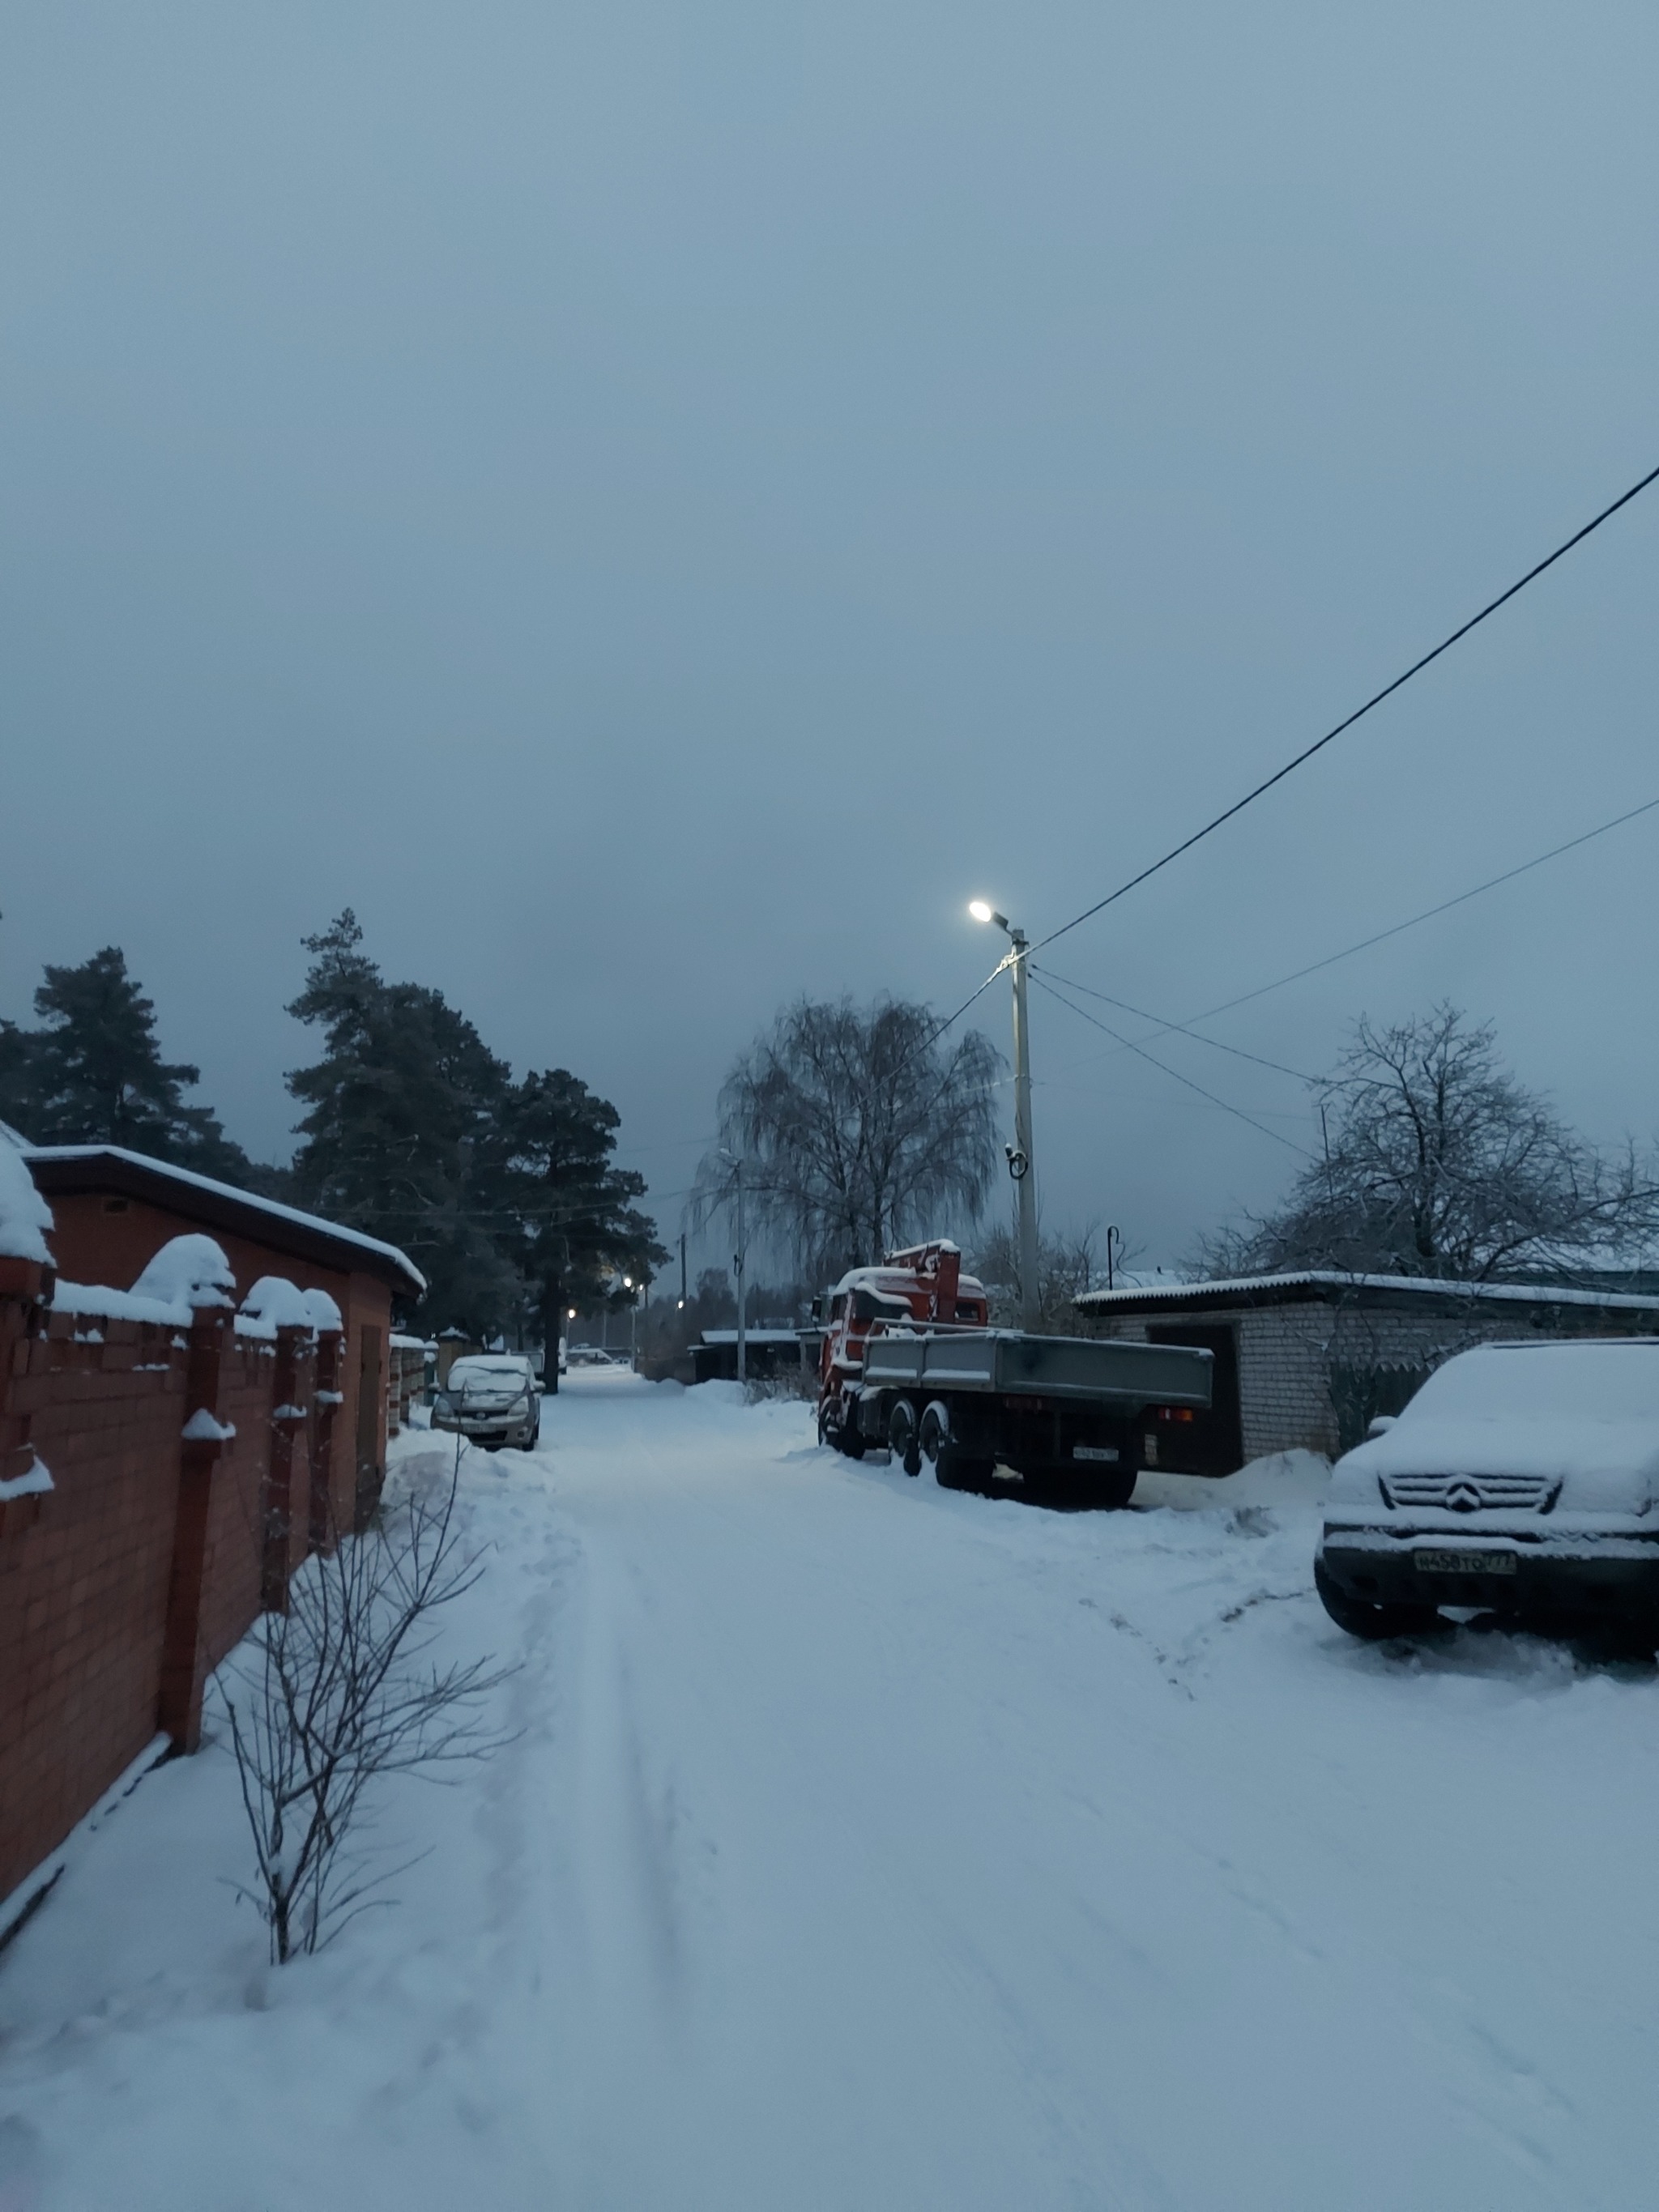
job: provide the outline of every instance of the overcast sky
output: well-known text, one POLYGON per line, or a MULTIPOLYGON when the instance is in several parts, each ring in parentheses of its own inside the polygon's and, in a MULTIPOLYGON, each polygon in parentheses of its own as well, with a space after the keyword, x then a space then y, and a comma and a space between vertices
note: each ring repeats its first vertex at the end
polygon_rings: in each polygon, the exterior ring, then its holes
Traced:
MULTIPOLYGON (((0 1013, 26 1018, 40 968, 118 942, 231 1133, 263 1157, 287 1157, 301 937, 350 902, 387 973, 440 986, 517 1066, 566 1064, 612 1098, 672 1233, 730 1058, 795 993, 964 999, 1000 951, 963 909, 981 891, 1038 935, 1101 895, 1356 704, 1659 459, 1659 15, 1650 5, 1007 4, 664 5, 82 5, 0 17, 0 1013)), ((1180 1019, 1361 938, 1659 792, 1659 487, 1455 653, 1204 848, 1053 950, 1056 971, 1180 1019)), ((1518 1071, 1599 1138, 1659 1127, 1659 1032, 1652 1016, 1658 813, 1451 915, 1218 1021, 1226 1042, 1310 1073, 1328 1066, 1355 1012, 1398 1018, 1444 995, 1493 1020, 1518 1071)), ((1298 1157, 1035 995, 1036 1137, 1048 1222, 1115 1221, 1158 1259, 1281 1187, 1298 1157)), ((1317 1131, 1294 1079, 1168 1037, 1156 1052, 1294 1146, 1317 1131)), ((1006 1049, 1004 982, 975 1012, 1006 1049)))

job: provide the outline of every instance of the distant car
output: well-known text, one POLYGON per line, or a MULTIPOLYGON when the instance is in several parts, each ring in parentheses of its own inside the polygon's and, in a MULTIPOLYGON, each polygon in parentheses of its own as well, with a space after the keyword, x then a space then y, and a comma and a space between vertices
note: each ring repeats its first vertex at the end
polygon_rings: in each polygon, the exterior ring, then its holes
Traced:
POLYGON ((628 1363, 609 1351, 598 1346, 580 1346, 569 1348, 564 1363, 567 1367, 611 1367, 626 1366, 628 1363))
POLYGON ((541 1399, 530 1358, 518 1355, 485 1354, 458 1358, 452 1365, 446 1384, 437 1392, 432 1409, 431 1427, 455 1432, 489 1449, 506 1444, 524 1449, 533 1449, 538 1438, 541 1399))
POLYGON ((1370 1438, 1338 1461, 1327 1503, 1315 1580, 1328 1614, 1350 1634, 1372 1640, 1438 1626, 1441 1607, 1483 1608, 1543 1628, 1601 1630, 1647 1648, 1659 1647, 1659 1339, 1486 1346, 1452 1358, 1427 1381, 1397 1419, 1374 1422, 1370 1438))

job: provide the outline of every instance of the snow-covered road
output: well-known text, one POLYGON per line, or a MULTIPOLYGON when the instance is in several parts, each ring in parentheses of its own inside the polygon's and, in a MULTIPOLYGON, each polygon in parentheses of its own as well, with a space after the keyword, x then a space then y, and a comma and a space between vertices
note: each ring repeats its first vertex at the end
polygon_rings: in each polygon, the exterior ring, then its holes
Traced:
MULTIPOLYGON (((956 1495, 817 1450, 805 1408, 587 1376, 549 1403, 538 1455, 471 1455, 464 1477, 471 1532, 495 1547, 489 1575, 450 1626, 454 1646, 520 1662, 502 1696, 517 1741, 452 1790, 400 1784, 380 1823, 388 1852, 431 1848, 396 1885, 398 1908, 356 1923, 323 1958, 269 1971, 260 1929, 225 1885, 246 1863, 232 1769, 220 1749, 157 1771, 80 1847, 58 1892, 0 1960, 0 2206, 6 2212, 419 2212, 465 2206, 778 2212, 780 2208, 1182 2208, 1184 2212, 1474 2212, 1652 2206, 1659 2134, 1659 1735, 1651 1673, 1595 1668, 1532 1641, 1466 1632, 1432 1654, 1360 1649, 1328 1626, 1310 1590, 1315 1507, 1308 1469, 1266 1470, 1199 1492, 1205 1508, 1065 1517, 956 1495)), ((404 1473, 434 1467, 426 1438, 410 1439, 404 1473)))

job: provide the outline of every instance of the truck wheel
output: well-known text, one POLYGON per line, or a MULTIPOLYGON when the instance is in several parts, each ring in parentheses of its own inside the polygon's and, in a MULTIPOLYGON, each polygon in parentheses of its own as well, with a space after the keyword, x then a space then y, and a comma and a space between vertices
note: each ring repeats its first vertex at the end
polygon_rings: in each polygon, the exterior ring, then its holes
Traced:
POLYGON ((1329 1574, 1322 1559, 1315 1558, 1315 1587, 1330 1619, 1347 1633, 1364 1641, 1383 1641, 1396 1638, 1426 1633, 1448 1626, 1433 1607, 1403 1604, 1374 1604, 1346 1594, 1329 1574))
POLYGON ((899 1398, 888 1414, 887 1439, 890 1452, 901 1463, 906 1476, 917 1477, 921 1472, 921 1456, 915 1408, 908 1399, 899 1398))
POLYGON ((866 1443, 854 1426, 848 1425, 845 1407, 838 1410, 835 1401, 826 1400, 820 1404, 817 1415, 817 1434, 820 1445, 832 1449, 853 1459, 862 1459, 866 1443))
POLYGON ((943 1482, 945 1479, 942 1470, 951 1449, 948 1411, 943 1404, 935 1400, 924 1409, 920 1426, 919 1446, 921 1455, 934 1470, 937 1479, 943 1482))

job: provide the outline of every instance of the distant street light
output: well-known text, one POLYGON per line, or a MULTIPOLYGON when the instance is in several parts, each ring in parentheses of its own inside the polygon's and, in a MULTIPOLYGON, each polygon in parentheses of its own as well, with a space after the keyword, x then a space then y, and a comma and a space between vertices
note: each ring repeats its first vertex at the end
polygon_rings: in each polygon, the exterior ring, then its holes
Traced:
POLYGON ((1027 991, 1028 941, 1024 934, 985 900, 976 899, 969 902, 969 913, 977 922, 998 926, 1011 939, 1011 951, 1002 964, 1010 967, 1012 977, 1015 1074, 1015 1142, 1006 1148, 1010 1174, 1016 1186, 1022 1328, 1034 1333, 1038 1322, 1038 1255, 1034 1183, 1027 991))

